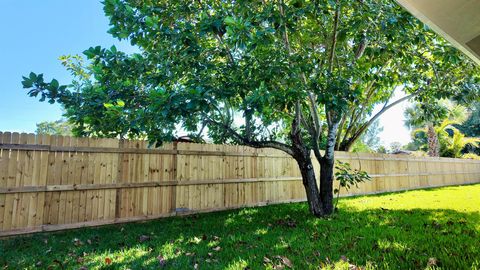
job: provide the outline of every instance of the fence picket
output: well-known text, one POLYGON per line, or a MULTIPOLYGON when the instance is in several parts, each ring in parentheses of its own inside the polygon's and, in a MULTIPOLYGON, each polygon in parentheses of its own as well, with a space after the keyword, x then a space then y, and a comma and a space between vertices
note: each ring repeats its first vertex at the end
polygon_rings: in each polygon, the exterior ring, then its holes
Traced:
MULTIPOLYGON (((147 142, 110 139, 79 138, 0 132, 0 236, 42 231, 46 231, 150 219, 168 216, 275 203, 301 201, 305 200, 304 189, 296 161, 276 149, 256 149, 243 146, 180 143, 166 144, 158 149, 150 149, 147 142)), ((343 190, 341 196, 480 182, 480 161, 376 154, 337 152, 337 158, 369 173, 372 177, 372 182, 363 183, 347 192, 343 190)), ((319 165, 312 156, 315 171, 319 172, 319 165)))

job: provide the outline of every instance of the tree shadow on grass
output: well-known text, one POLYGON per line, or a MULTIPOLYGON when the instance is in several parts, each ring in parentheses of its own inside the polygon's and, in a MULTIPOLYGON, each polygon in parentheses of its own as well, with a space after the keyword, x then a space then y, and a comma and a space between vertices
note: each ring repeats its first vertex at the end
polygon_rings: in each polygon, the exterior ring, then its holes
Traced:
POLYGON ((288 269, 290 265, 295 269, 316 269, 323 265, 343 260, 355 265, 386 269, 424 269, 428 264, 446 269, 469 269, 480 264, 480 248, 478 242, 480 238, 480 214, 459 212, 447 209, 429 210, 420 209, 406 210, 392 210, 380 209, 360 211, 352 208, 343 209, 330 219, 316 219, 309 214, 305 203, 296 203, 189 216, 169 218, 153 221, 75 230, 57 233, 43 233, 0 241, 0 268, 11 269, 25 268, 54 269, 132 269, 229 269, 279 269, 278 264, 288 269))

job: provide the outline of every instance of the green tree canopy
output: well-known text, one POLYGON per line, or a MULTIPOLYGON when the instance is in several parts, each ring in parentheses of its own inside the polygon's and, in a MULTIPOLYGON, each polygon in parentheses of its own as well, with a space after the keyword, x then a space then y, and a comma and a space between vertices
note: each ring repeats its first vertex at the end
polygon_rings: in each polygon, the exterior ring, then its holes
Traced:
POLYGON ((179 128, 191 133, 191 137, 198 137, 205 133, 219 143, 234 143, 257 147, 274 147, 295 157, 301 171, 311 212, 319 217, 333 212, 332 194, 334 151, 337 141, 355 141, 379 115, 368 118, 377 104, 384 104, 382 112, 397 103, 389 103, 395 89, 401 85, 408 98, 412 96, 424 102, 432 98, 440 98, 474 92, 479 81, 479 76, 466 76, 461 70, 473 70, 473 64, 398 6, 394 1, 372 0, 358 1, 354 0, 230 1, 206 0, 192 1, 104 0, 104 10, 111 23, 110 34, 120 39, 129 39, 142 53, 128 55, 111 48, 92 47, 84 52, 89 62, 86 66, 75 59, 67 60, 67 66, 76 77, 71 86, 61 86, 56 79, 46 83, 42 75, 33 73, 22 82, 32 96, 39 96, 41 100, 61 103, 67 110, 66 116, 76 124, 74 132, 81 135, 120 137, 146 136, 153 142, 171 141, 179 128), (312 149, 321 166, 319 190, 310 157, 312 149), (322 141, 325 153, 319 152, 322 141))

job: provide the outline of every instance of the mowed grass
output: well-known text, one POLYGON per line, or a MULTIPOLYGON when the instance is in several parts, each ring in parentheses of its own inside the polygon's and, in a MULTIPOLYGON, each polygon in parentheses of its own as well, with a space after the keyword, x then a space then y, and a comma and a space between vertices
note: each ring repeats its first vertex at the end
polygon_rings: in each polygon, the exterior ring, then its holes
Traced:
POLYGON ((155 221, 73 230, 56 233, 46 233, 0 240, 0 269, 314 269, 480 269, 480 185, 469 185, 340 199, 339 205, 340 211, 329 219, 317 219, 308 214, 306 203, 288 204, 163 219, 155 221))

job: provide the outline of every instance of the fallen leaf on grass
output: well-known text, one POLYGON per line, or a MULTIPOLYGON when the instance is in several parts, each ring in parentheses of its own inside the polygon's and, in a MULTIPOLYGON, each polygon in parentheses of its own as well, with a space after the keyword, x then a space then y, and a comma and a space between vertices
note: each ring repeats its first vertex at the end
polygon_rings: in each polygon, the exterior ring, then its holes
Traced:
POLYGON ((164 267, 166 265, 166 261, 162 255, 159 255, 157 258, 157 259, 159 263, 160 267, 164 267))
POLYGON ((428 266, 436 266, 438 262, 436 258, 432 257, 428 259, 427 267, 428 266))
POLYGON ((286 257, 282 257, 282 263, 290 268, 294 267, 293 266, 291 261, 287 258, 286 257))
POLYGON ((73 243, 75 246, 82 246, 83 244, 83 242, 77 238, 74 238, 73 243))
POLYGON ((139 238, 139 242, 140 242, 142 243, 150 240, 150 236, 145 235, 141 235, 139 238))
POLYGON ((355 265, 351 264, 349 264, 349 270, 361 270, 363 269, 355 265))
POLYGON ((110 265, 112 263, 112 259, 108 257, 106 257, 105 260, 105 264, 110 265))
POLYGON ((283 256, 276 256, 274 257, 282 261, 281 262, 281 263, 290 268, 294 267, 293 266, 293 265, 289 259, 287 257, 283 256))
POLYGON ((212 249, 215 251, 220 251, 221 249, 221 247, 219 246, 215 247, 212 249))

